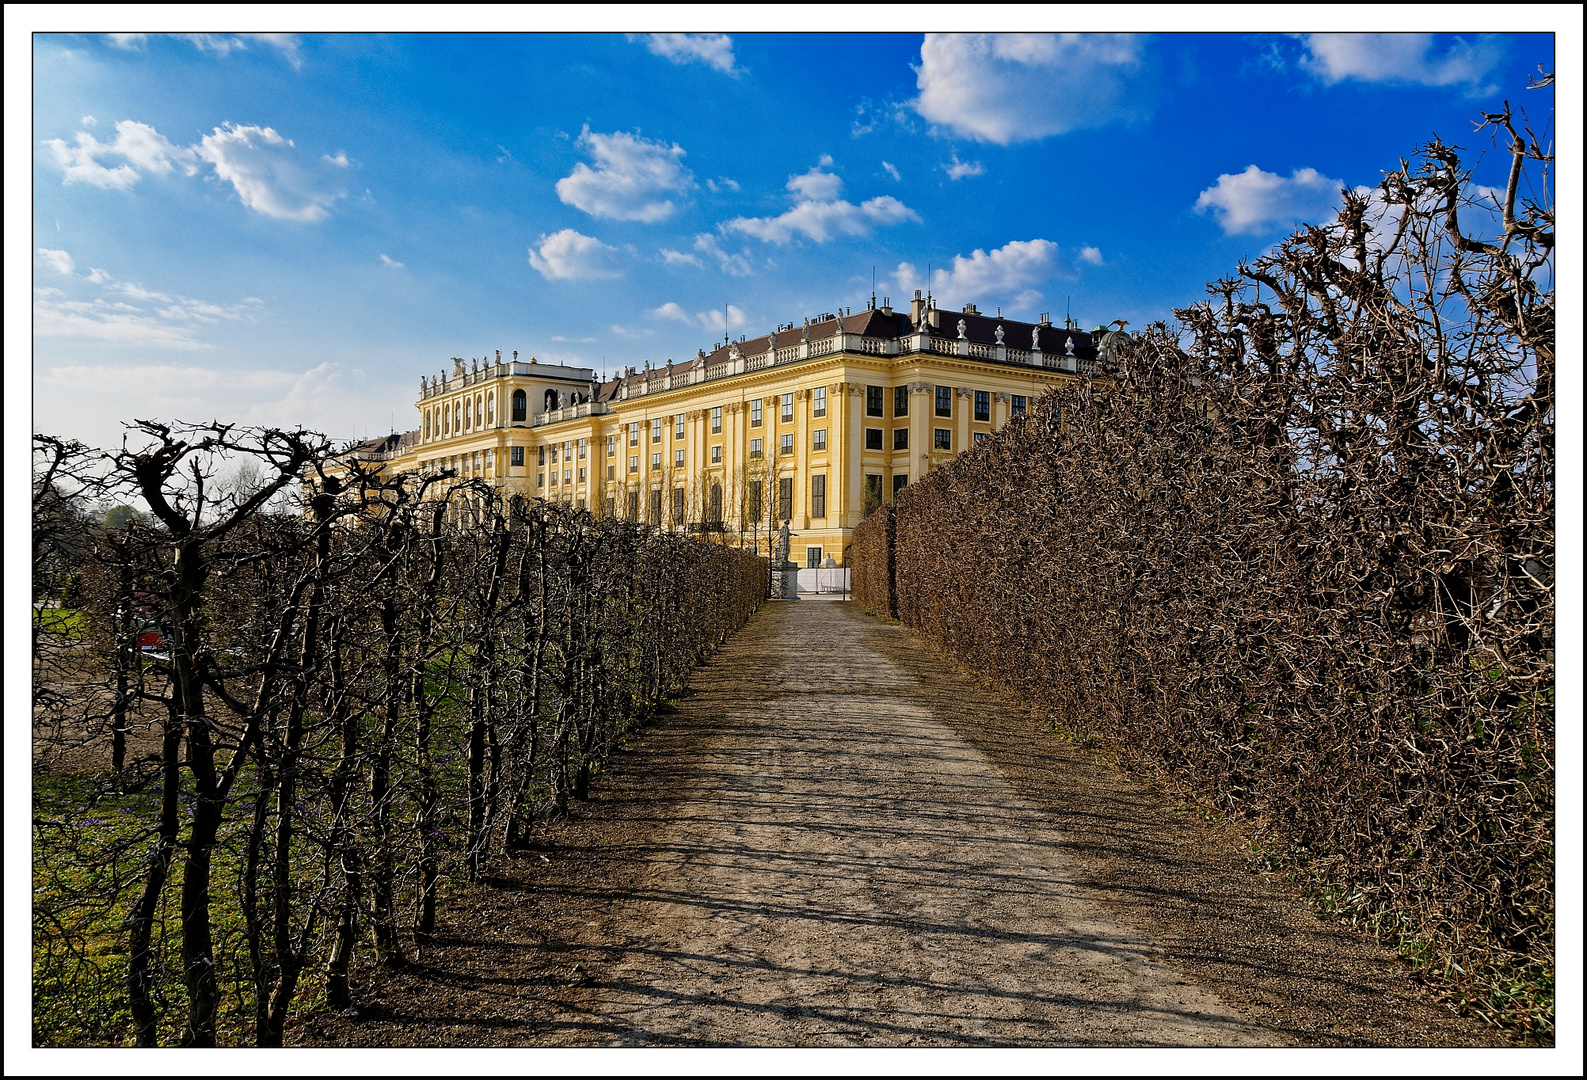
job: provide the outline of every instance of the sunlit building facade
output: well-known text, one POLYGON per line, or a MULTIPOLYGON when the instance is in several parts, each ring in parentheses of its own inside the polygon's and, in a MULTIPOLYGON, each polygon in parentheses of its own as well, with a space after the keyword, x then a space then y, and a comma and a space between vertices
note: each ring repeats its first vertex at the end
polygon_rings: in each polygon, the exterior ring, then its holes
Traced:
POLYGON ((352 453, 397 471, 452 472, 461 479, 481 479, 505 492, 557 501, 670 529, 697 532, 767 550, 767 536, 786 520, 793 534, 792 555, 801 565, 817 565, 828 555, 839 561, 853 529, 869 510, 1001 427, 1048 387, 1095 371, 1094 334, 1042 318, 1033 323, 979 313, 974 304, 949 313, 917 295, 908 312, 874 301, 864 310, 831 312, 751 338, 726 341, 684 362, 628 370, 605 382, 591 369, 511 360, 454 361, 451 372, 421 380, 416 430, 361 444, 352 453))

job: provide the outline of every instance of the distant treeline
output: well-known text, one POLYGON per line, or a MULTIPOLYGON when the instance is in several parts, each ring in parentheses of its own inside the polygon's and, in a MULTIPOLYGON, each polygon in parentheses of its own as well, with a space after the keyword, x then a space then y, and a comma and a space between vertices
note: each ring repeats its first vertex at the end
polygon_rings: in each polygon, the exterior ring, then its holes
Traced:
POLYGON ((488 485, 447 476, 392 478, 336 466, 327 441, 299 432, 135 424, 124 452, 102 455, 56 439, 35 440, 35 617, 34 1030, 37 1044, 278 1044, 300 1003, 350 1004, 350 982, 374 965, 401 966, 434 927, 445 880, 482 878, 499 861, 529 847, 586 792, 619 738, 681 688, 691 669, 755 610, 765 596, 766 562, 741 551, 537 501, 502 499, 488 485), (88 504, 141 504, 147 511, 88 516, 88 504))
POLYGON ((1306 876, 1323 906, 1387 937, 1465 1005, 1532 1038, 1552 1038, 1555 852, 1555 556, 1553 232, 1543 148, 1506 113, 1488 120, 1516 167, 1508 198, 1473 188, 1454 148, 1435 142, 1372 193, 1348 193, 1338 221, 1301 231, 1208 291, 1211 299, 1120 343, 1110 376, 1053 391, 997 435, 911 487, 857 530, 851 552, 857 600, 918 630, 1073 734, 1102 736, 1133 763, 1169 774, 1206 806, 1257 822, 1267 865, 1306 876))

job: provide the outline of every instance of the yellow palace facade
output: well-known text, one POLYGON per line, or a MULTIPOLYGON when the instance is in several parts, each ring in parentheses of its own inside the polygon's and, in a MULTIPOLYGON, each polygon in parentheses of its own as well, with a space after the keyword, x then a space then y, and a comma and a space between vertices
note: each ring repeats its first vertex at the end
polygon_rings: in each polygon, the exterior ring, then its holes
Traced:
POLYGON ((1094 335, 1043 319, 1031 323, 982 314, 972 305, 946 313, 918 295, 907 313, 874 303, 860 313, 838 311, 698 352, 691 361, 635 370, 602 382, 591 369, 509 360, 455 362, 452 372, 421 380, 416 430, 355 446, 350 456, 382 462, 393 471, 452 472, 462 480, 482 479, 506 493, 537 497, 767 550, 769 536, 786 520, 794 537, 791 555, 800 565, 816 566, 828 555, 841 562, 844 547, 863 515, 930 470, 998 429, 1048 387, 1095 371, 1094 335))

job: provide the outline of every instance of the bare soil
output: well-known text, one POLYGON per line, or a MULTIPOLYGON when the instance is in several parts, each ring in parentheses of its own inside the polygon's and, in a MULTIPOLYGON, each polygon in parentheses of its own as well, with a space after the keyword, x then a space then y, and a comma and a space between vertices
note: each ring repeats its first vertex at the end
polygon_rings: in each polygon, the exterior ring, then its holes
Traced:
POLYGON ((1312 915, 1292 886, 1252 873, 1242 854, 1245 837, 1128 778, 1100 752, 1058 740, 911 635, 835 600, 771 604, 699 671, 680 707, 633 737, 576 818, 483 885, 456 888, 442 906, 442 926, 403 971, 364 974, 353 1011, 308 1013, 293 1030, 302 1046, 1168 1046, 1457 1046, 1502 1044, 1497 1032, 1439 1006, 1388 949, 1312 915))

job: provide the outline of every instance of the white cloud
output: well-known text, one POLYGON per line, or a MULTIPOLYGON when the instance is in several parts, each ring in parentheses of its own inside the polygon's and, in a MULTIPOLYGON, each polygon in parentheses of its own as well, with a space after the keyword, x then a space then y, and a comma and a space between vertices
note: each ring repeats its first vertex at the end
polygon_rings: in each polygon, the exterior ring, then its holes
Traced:
POLYGON ((75 262, 67 251, 56 249, 38 248, 37 252, 41 263, 57 274, 66 275, 72 274, 75 269, 75 262))
POLYGON ((34 290, 33 327, 36 338, 71 338, 113 345, 152 346, 189 351, 211 347, 200 335, 202 328, 224 321, 246 321, 258 316, 263 302, 250 296, 235 304, 224 304, 146 289, 132 282, 115 282, 108 273, 96 268, 86 282, 102 287, 102 295, 76 300, 56 289, 34 290))
POLYGON ((675 302, 668 302, 650 312, 651 318, 671 320, 686 325, 721 331, 740 328, 747 324, 747 317, 741 309, 734 305, 727 305, 725 315, 723 310, 713 310, 691 314, 675 302))
POLYGON ((552 335, 551 341, 559 343, 592 343, 598 340, 594 337, 586 337, 572 338, 562 335, 552 335))
POLYGON ((616 336, 632 339, 641 339, 655 334, 654 329, 646 328, 637 330, 625 327, 618 324, 614 324, 609 327, 611 333, 616 336))
POLYGON ((731 253, 722 248, 714 235, 706 232, 696 235, 694 250, 716 260, 721 271, 732 276, 747 276, 752 272, 748 256, 748 248, 739 253, 731 253))
POLYGON ((592 237, 583 235, 569 228, 547 236, 542 234, 538 251, 531 247, 528 258, 531 266, 549 280, 589 280, 621 277, 623 273, 617 250, 592 237))
POLYGON ((1311 168, 1295 169, 1289 178, 1266 172, 1252 163, 1240 174, 1221 174, 1215 185, 1201 192, 1195 205, 1197 213, 1212 212, 1226 235, 1255 234, 1275 228, 1286 228, 1301 220, 1319 221, 1332 215, 1338 206, 1342 181, 1331 179, 1311 168))
POLYGON ((1315 33, 1306 37, 1307 53, 1300 59, 1300 65, 1325 83, 1332 84, 1351 79, 1371 83, 1407 83, 1431 86, 1464 86, 1468 94, 1477 96, 1493 92, 1495 88, 1483 81, 1502 59, 1502 50, 1495 40, 1484 35, 1471 42, 1457 37, 1443 55, 1434 55, 1434 36, 1429 33, 1342 34, 1315 33))
POLYGON ((684 265, 691 265, 698 268, 703 268, 703 264, 697 256, 672 249, 662 248, 659 253, 667 266, 684 265))
POLYGON ((213 166, 218 177, 231 183, 245 206, 272 218, 315 223, 328 217, 328 208, 345 194, 323 168, 306 169, 293 142, 269 127, 228 123, 201 138, 197 153, 213 166))
POLYGON ((726 230, 740 232, 768 242, 785 244, 801 233, 820 244, 841 235, 860 236, 869 234, 874 226, 895 224, 907 220, 920 221, 918 214, 891 196, 880 196, 856 206, 844 200, 829 202, 803 201, 782 215, 766 218, 737 217, 721 226, 726 230))
POLYGON ((209 52, 221 57, 229 56, 233 51, 241 52, 248 51, 248 41, 268 45, 278 50, 296 68, 301 68, 302 62, 299 52, 299 40, 297 35, 288 33, 251 33, 239 34, 183 33, 171 35, 191 44, 201 52, 209 52))
POLYGON ((86 183, 103 188, 128 189, 142 177, 138 169, 161 174, 173 172, 175 162, 180 162, 190 176, 196 171, 195 156, 191 148, 175 146, 150 126, 133 120, 123 120, 116 125, 116 139, 103 144, 87 131, 78 131, 75 146, 70 146, 60 139, 45 140, 57 165, 63 170, 63 184, 86 183), (124 158, 124 162, 112 168, 101 163, 100 158, 124 158))
POLYGON ((910 104, 925 119, 960 135, 1003 145, 1104 125, 1134 115, 1129 93, 1143 65, 1141 41, 1131 35, 1096 34, 928 34, 923 42, 916 83, 921 95, 910 104))
MULTIPOLYGON (((969 257, 956 254, 950 267, 934 269, 931 279, 931 288, 938 297, 954 298, 955 303, 974 302, 1021 293, 1049 278, 1058 270, 1058 244, 1040 238, 1027 241, 1013 241, 989 252, 976 248, 969 257)), ((898 288, 903 289, 916 275, 913 266, 902 264, 896 279, 898 288)))
POLYGON ((654 223, 668 218, 676 209, 668 194, 685 194, 695 187, 691 172, 680 164, 686 152, 678 145, 648 140, 625 132, 606 134, 592 133, 586 124, 577 143, 594 157, 595 167, 579 162, 570 175, 558 181, 555 187, 562 201, 596 217, 654 223))
POLYGON ((80 119, 80 124, 85 127, 95 126, 97 123, 97 119, 91 115, 86 115, 80 119))
POLYGON ((901 174, 897 167, 890 163, 884 160, 882 163, 883 168, 890 174, 895 181, 901 180, 901 174))
POLYGON ((869 234, 875 226, 896 224, 905 220, 920 220, 918 214, 890 195, 867 200, 858 205, 836 198, 842 189, 842 178, 821 169, 832 164, 830 155, 822 155, 818 165, 803 174, 791 176, 786 186, 797 200, 793 208, 778 216, 762 218, 739 217, 722 224, 721 230, 743 233, 768 242, 784 244, 801 234, 820 244, 841 235, 861 236, 869 234))
POLYGON ((676 64, 696 62, 703 63, 717 71, 736 77, 741 72, 736 68, 731 38, 724 34, 653 33, 646 36, 646 45, 651 53, 668 59, 676 64))
POLYGON ((111 33, 106 35, 112 45, 118 48, 129 51, 138 51, 147 40, 147 33, 111 33))
POLYGON ((952 163, 941 166, 951 180, 957 181, 967 176, 979 176, 985 172, 984 166, 979 162, 961 162, 955 151, 952 155, 952 163))
POLYGON ((737 192, 742 188, 737 181, 727 177, 720 177, 714 180, 708 179, 705 186, 713 193, 719 193, 724 191, 737 192))
POLYGON ((389 268, 396 269, 404 268, 405 264, 390 257, 384 253, 379 254, 380 261, 389 268))
POLYGON ((1083 246, 1078 257, 1080 261, 1099 266, 1103 264, 1103 256, 1100 250, 1093 246, 1083 246))
MULTIPOLYGON (((819 165, 798 176, 790 176, 786 187, 800 199, 813 200, 834 200, 842 190, 843 180, 834 174, 822 171, 819 165)), ((824 163, 830 164, 830 158, 825 158, 824 163)))

